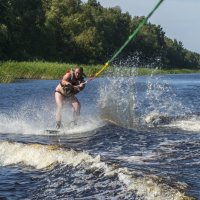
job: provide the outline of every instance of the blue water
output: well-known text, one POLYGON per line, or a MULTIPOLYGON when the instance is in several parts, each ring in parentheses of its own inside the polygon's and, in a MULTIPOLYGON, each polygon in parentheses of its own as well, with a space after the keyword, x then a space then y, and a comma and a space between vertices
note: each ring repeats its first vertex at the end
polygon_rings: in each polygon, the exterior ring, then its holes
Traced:
MULTIPOLYGON (((66 127, 60 135, 51 135, 46 133, 44 129, 54 129, 55 125, 54 116, 55 111, 54 90, 60 80, 22 80, 9 84, 0 84, 0 199, 159 199, 181 199, 184 195, 200 199, 200 127, 199 123, 200 103, 200 74, 191 74, 187 75, 176 75, 129 77, 101 78, 89 82, 84 91, 77 94, 82 106, 80 123, 78 127, 66 127)), ((63 122, 70 120, 72 110, 66 105, 63 114, 63 122)))

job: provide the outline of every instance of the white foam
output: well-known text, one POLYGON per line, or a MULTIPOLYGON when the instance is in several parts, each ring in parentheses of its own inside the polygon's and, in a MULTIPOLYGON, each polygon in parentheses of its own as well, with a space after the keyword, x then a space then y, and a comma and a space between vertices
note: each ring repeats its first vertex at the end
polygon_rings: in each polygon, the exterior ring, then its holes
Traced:
POLYGON ((200 119, 196 117, 193 118, 185 120, 179 120, 175 121, 168 125, 167 126, 167 127, 171 127, 176 128, 187 131, 196 132, 200 132, 200 125, 199 121, 200 119))
POLYGON ((105 124, 102 120, 98 119, 84 119, 86 120, 81 120, 77 123, 79 124, 72 127, 67 127, 63 128, 64 129, 60 131, 64 133, 65 134, 72 134, 77 133, 88 132, 96 129, 104 125, 105 124))
POLYGON ((134 163, 141 164, 145 164, 145 163, 149 164, 149 161, 155 161, 157 160, 159 156, 158 153, 154 153, 150 151, 151 152, 142 152, 144 153, 140 156, 136 155, 128 156, 120 156, 116 159, 122 160, 126 160, 124 161, 134 163))
POLYGON ((17 118, 13 118, 5 117, 1 116, 0 119, 1 119, 0 123, 0 127, 1 133, 10 133, 14 134, 19 133, 29 134, 38 133, 39 129, 39 126, 34 126, 31 121, 28 123, 27 121, 17 118))
MULTIPOLYGON (((44 130, 51 129, 55 129, 55 124, 54 119, 50 121, 53 121, 50 125, 48 124, 49 120, 45 121, 45 119, 41 120, 39 118, 35 120, 27 119, 22 118, 24 117, 16 116, 9 116, 0 115, 0 129, 1 133, 15 134, 36 135, 44 135, 48 134, 44 130)), ((64 127, 61 131, 62 134, 70 134, 88 132, 96 129, 104 125, 105 123, 98 118, 94 118, 92 119, 85 115, 85 119, 80 119, 80 121, 77 126, 72 127, 64 126, 64 127)))
POLYGON ((56 146, 51 146, 36 144, 31 144, 27 145, 18 143, 5 142, 1 142, 0 145, 0 164, 3 166, 14 164, 17 164, 22 162, 26 165, 36 167, 34 168, 40 169, 45 168, 55 163, 64 163, 68 165, 72 165, 75 166, 86 160, 89 162, 89 160, 94 158, 83 152, 76 153, 74 150, 66 151, 60 149, 56 146))
POLYGON ((101 160, 100 156, 93 157, 85 152, 77 152, 73 150, 68 150, 60 148, 57 146, 50 145, 30 144, 25 144, 3 141, 0 144, 0 165, 4 166, 22 163, 29 166, 32 166, 38 169, 42 169, 54 165, 52 164, 61 163, 68 165, 76 166, 82 163, 88 163, 87 168, 96 169, 100 169, 104 171, 105 176, 112 176, 117 175, 119 179, 122 183, 126 185, 127 190, 131 190, 135 192, 139 196, 144 196, 148 200, 170 200, 172 199, 177 200, 181 200, 184 198, 184 194, 180 193, 177 189, 171 187, 164 183, 161 183, 158 177, 142 176, 135 172, 131 172, 127 169, 118 167, 115 165, 109 165, 102 161, 101 160))

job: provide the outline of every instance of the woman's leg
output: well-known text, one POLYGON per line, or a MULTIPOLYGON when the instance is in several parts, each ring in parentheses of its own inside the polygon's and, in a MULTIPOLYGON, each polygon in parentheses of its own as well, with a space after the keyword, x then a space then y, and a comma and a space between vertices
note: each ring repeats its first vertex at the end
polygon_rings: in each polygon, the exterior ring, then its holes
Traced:
POLYGON ((81 104, 80 103, 76 97, 74 96, 73 95, 70 99, 71 103, 72 106, 74 111, 73 114, 74 121, 76 124, 80 115, 81 104))
POLYGON ((56 127, 59 128, 61 127, 61 119, 62 109, 63 105, 64 97, 63 95, 57 92, 55 92, 55 96, 56 108, 56 127))

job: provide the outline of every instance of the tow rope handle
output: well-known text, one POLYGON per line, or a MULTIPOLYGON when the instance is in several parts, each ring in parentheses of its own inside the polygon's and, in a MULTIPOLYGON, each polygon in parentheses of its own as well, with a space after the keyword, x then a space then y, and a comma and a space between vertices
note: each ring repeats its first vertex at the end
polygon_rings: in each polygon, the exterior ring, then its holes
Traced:
POLYGON ((135 30, 128 38, 125 42, 119 49, 111 58, 111 59, 106 62, 102 67, 95 75, 96 76, 89 78, 86 82, 85 80, 85 84, 93 80, 101 74, 109 65, 123 50, 130 42, 132 40, 136 37, 137 33, 141 30, 148 20, 161 4, 164 0, 160 0, 149 14, 143 19, 135 30))

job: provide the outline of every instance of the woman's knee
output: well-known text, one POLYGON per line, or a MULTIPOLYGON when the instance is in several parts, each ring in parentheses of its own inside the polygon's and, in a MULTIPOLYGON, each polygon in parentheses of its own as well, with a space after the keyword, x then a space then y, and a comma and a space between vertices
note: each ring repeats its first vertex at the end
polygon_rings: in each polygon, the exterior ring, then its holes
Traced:
POLYGON ((80 111, 81 106, 80 102, 76 101, 78 102, 73 102, 72 105, 75 111, 78 112, 80 111))
POLYGON ((62 107, 63 102, 63 98, 61 96, 57 95, 55 95, 55 100, 57 107, 62 107))

